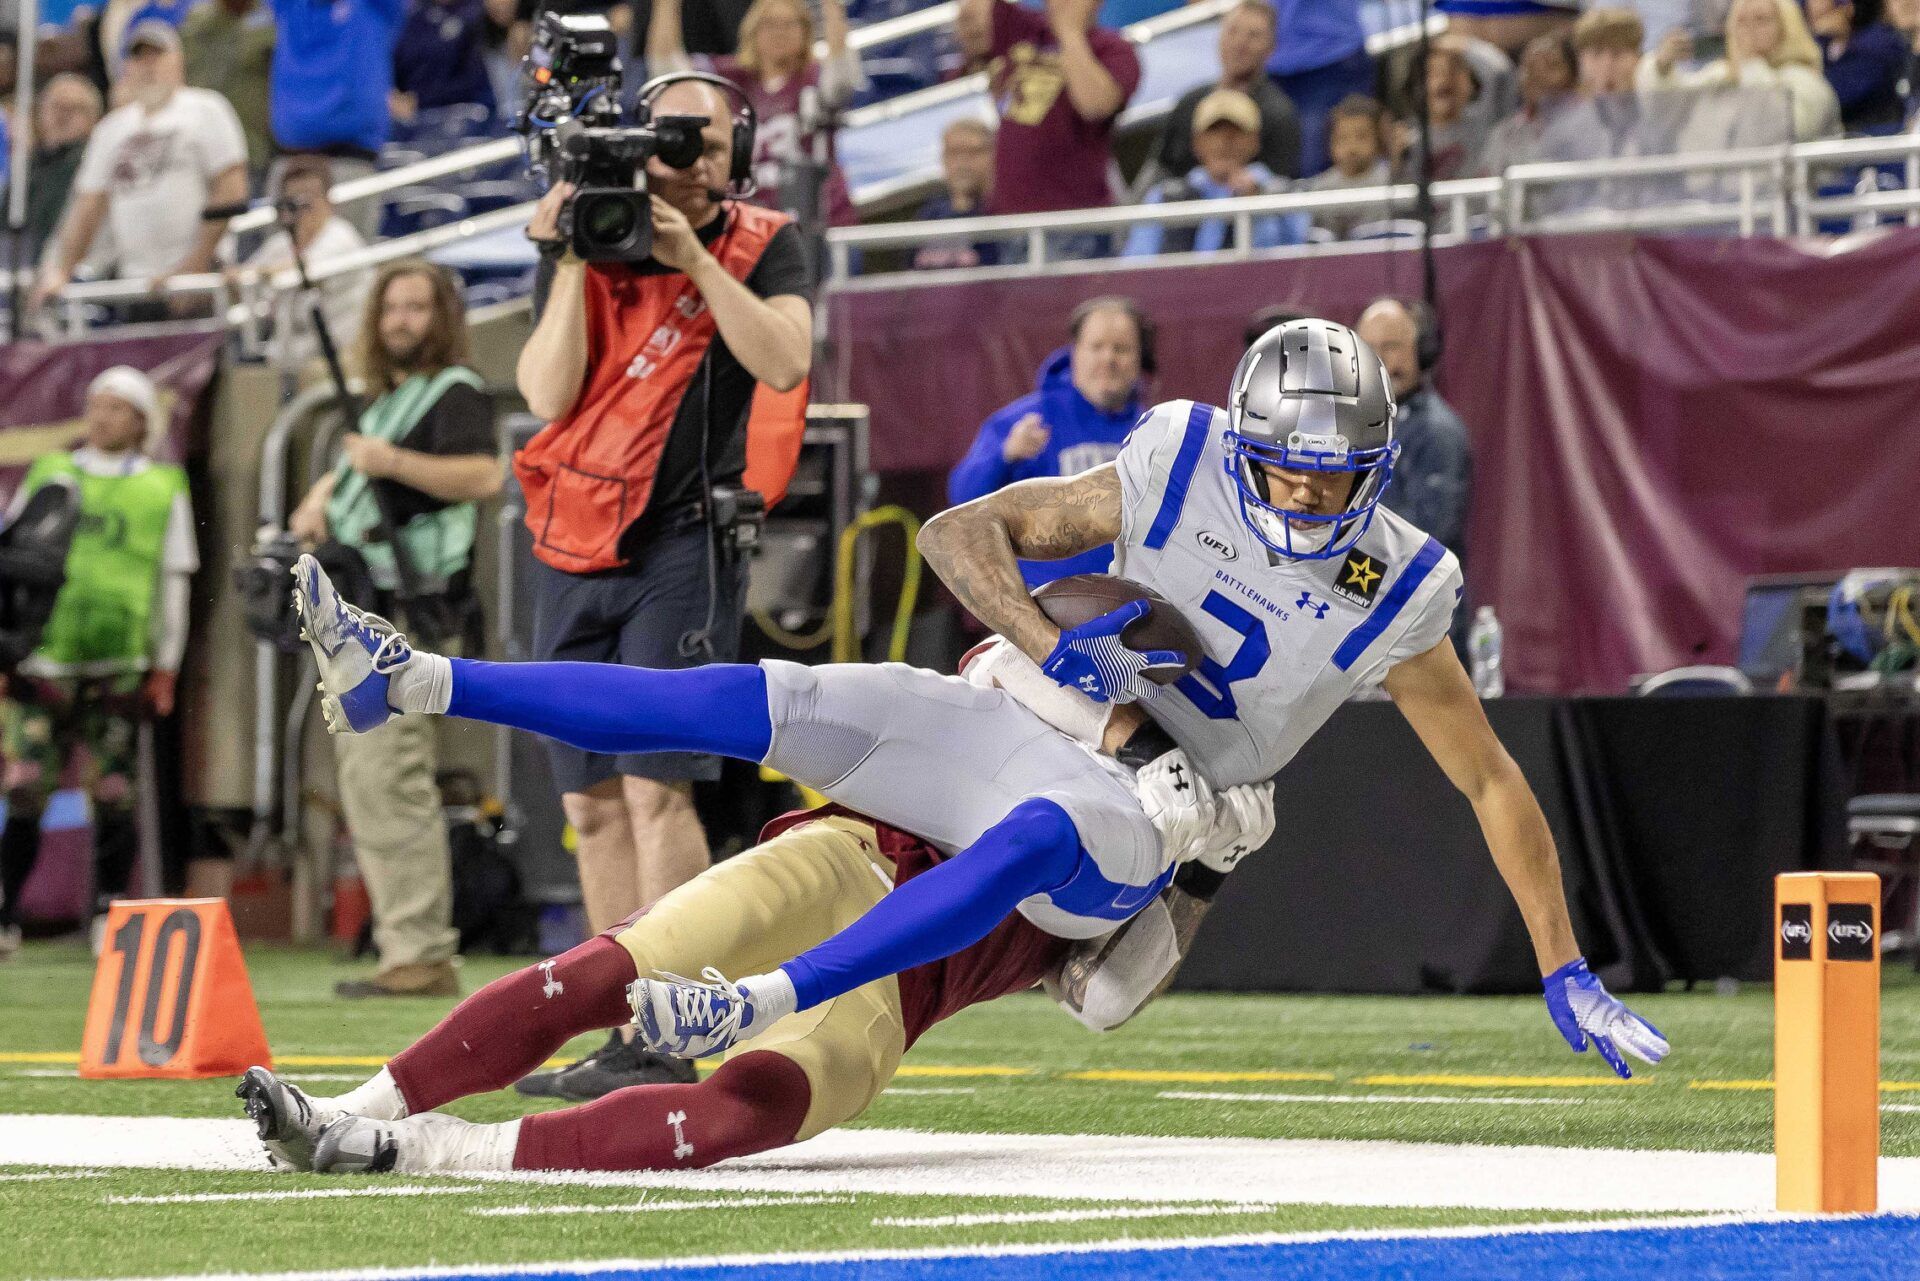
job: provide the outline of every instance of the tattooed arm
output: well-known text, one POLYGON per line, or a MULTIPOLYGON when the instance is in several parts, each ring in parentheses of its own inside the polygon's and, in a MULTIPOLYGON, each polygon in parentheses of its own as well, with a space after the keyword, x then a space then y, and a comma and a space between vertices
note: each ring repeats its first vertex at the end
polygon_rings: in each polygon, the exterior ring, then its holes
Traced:
POLYGON ((1116 467, 1110 463, 1069 478, 1044 478, 1017 483, 937 515, 920 530, 919 550, 945 584, 980 621, 1003 636, 1037 662, 1045 661, 1061 633, 1032 601, 1018 565, 1018 558, 1053 561, 1114 542, 1121 530, 1121 485, 1116 467))

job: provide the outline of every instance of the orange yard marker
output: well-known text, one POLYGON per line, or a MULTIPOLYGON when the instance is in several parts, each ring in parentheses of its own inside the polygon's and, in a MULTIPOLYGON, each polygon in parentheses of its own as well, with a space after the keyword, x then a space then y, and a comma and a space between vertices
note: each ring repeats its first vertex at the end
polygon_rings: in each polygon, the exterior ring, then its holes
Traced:
POLYGON ((220 899, 114 901, 108 915, 105 947, 96 966, 83 1037, 79 1074, 83 1078, 188 1078, 238 1075, 250 1065, 271 1065, 266 1039, 226 902, 220 899))
POLYGON ((1871 1212, 1877 1208, 1877 1164, 1879 1144, 1879 877, 1862 873, 1794 873, 1776 877, 1775 945, 1776 1007, 1774 1091, 1778 1209, 1797 1212, 1871 1212))

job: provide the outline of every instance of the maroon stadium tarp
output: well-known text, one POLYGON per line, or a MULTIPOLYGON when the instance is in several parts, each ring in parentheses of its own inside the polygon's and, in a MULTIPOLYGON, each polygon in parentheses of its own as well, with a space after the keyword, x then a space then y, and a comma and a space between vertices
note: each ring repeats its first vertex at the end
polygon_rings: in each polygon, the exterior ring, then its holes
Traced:
MULTIPOLYGON (((1620 690, 1632 673, 1734 657, 1745 575, 1920 561, 1920 231, 1900 231, 1848 250, 1763 240, 1589 236, 1507 240, 1448 249, 1439 253, 1440 294, 1449 332, 1437 382, 1471 430, 1476 464, 1467 561, 1469 602, 1495 604, 1506 626, 1509 687, 1537 691, 1620 690)), ((873 465, 889 473, 943 469, 959 457, 983 416, 1031 387, 1033 370, 1063 338, 1070 309, 1095 294, 1126 291, 1161 322, 1157 397, 1219 400, 1250 312, 1276 303, 1350 322, 1373 296, 1418 292, 1417 256, 1370 253, 1266 263, 1174 268, 840 295, 834 302, 838 392, 874 408, 873 465)))

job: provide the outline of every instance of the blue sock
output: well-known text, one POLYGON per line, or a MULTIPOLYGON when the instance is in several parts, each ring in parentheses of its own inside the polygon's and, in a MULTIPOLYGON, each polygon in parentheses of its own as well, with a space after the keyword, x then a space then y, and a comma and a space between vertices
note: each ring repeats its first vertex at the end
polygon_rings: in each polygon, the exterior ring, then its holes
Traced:
POLYGON ((1058 888, 1071 880, 1085 855, 1077 832, 1066 812, 1051 800, 1025 800, 967 849, 898 887, 853 924, 780 967, 794 983, 798 1009, 802 1010, 886 976, 951 955, 983 939, 1026 897, 1058 888))
POLYGON ((676 751, 710 753, 755 762, 763 760, 770 747, 772 731, 764 673, 754 664, 717 664, 681 670, 660 670, 593 663, 497 663, 453 658, 449 715, 531 731, 591 752, 611 755, 676 751))

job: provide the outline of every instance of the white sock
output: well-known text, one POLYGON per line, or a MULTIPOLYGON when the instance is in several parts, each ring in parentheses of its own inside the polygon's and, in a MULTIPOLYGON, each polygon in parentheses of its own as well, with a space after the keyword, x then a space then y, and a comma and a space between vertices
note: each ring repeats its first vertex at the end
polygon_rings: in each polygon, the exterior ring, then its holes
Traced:
POLYGON ((497 1172, 511 1170, 520 1128, 519 1120, 496 1124, 475 1124, 447 1114, 427 1112, 400 1122, 397 1131, 400 1140, 395 1172, 409 1174, 497 1172))
POLYGON ((408 1116, 407 1106, 388 1070, 383 1067, 374 1077, 354 1089, 331 1100, 315 1100, 315 1107, 330 1105, 332 1109, 376 1120, 395 1121, 408 1116))
POLYGON ((451 663, 447 657, 415 650, 412 659, 390 677, 388 700, 391 706, 404 713, 445 714, 450 704, 451 694, 451 663))
POLYGON ((746 991, 753 1005, 752 1021, 742 1030, 757 1033, 763 1031, 779 1019, 795 1012, 797 1008, 797 994, 791 979, 782 968, 768 973, 739 980, 739 986, 746 991))

